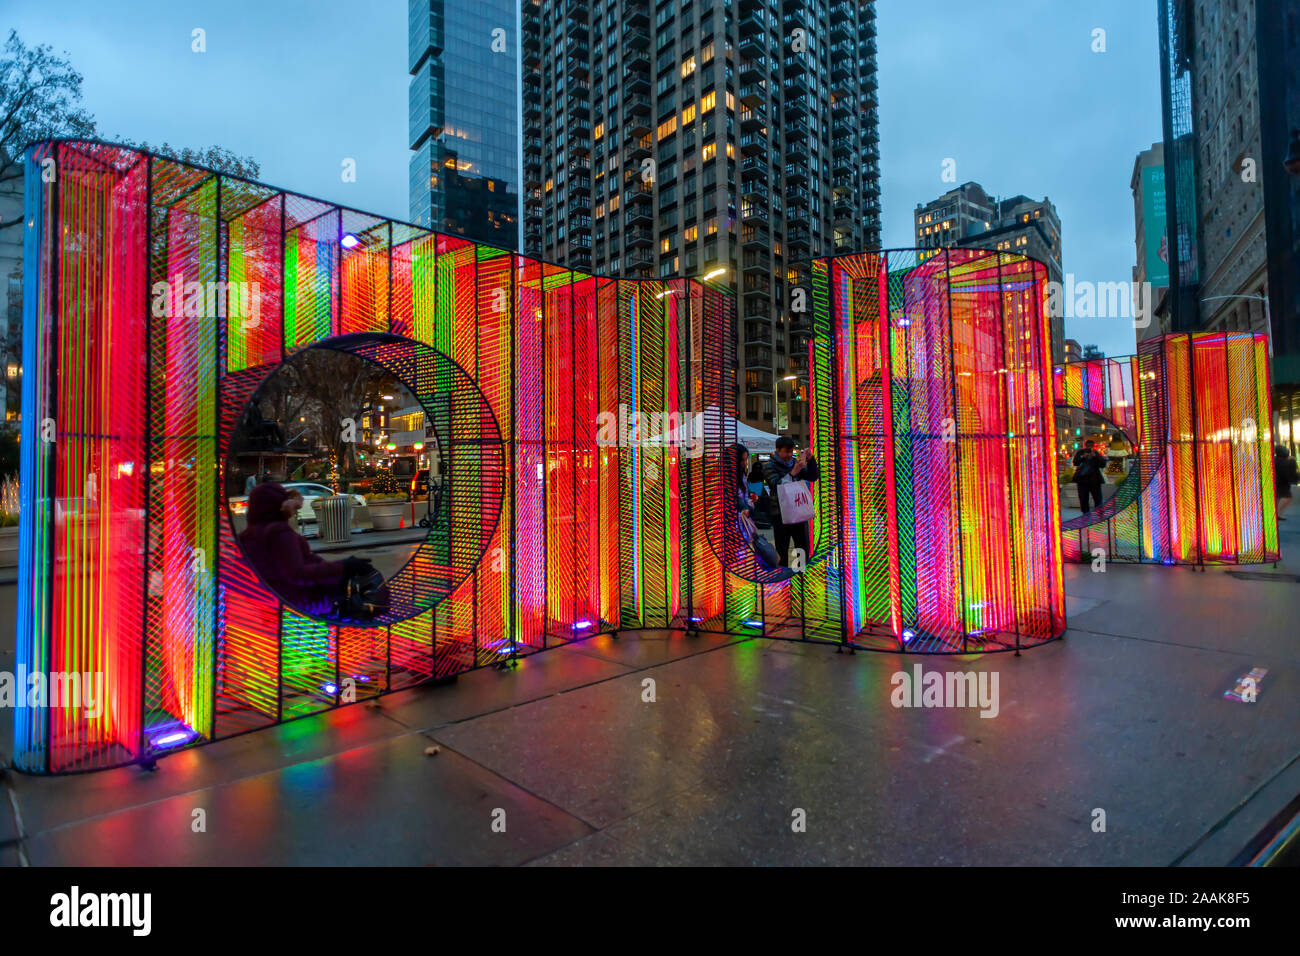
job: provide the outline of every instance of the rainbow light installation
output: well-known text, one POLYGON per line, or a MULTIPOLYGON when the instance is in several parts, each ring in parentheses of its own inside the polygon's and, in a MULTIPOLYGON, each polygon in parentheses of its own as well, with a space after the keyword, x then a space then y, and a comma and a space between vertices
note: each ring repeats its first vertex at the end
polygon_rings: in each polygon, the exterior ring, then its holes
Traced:
POLYGON ((983 651, 1025 647, 1060 635, 1065 619, 1052 449, 1050 334, 1044 309, 1045 267, 1026 257, 978 250, 955 250, 922 257, 913 251, 886 251, 831 258, 814 295, 826 304, 831 329, 829 365, 837 448, 827 459, 836 463, 839 534, 844 550, 846 627, 858 643, 880 649, 940 652, 983 651))
POLYGON ((908 250, 814 261, 808 327, 796 357, 805 375, 812 449, 822 466, 807 570, 793 577, 760 568, 738 551, 722 453, 734 439, 734 296, 698 281, 605 279, 109 143, 51 141, 28 151, 18 661, 26 672, 103 675, 103 707, 45 706, 15 709, 16 765, 27 772, 62 773, 135 763, 598 634, 635 629, 707 630, 891 650, 954 652, 1020 648, 1064 631, 1060 539, 1056 524, 1042 266, 1020 256, 977 252, 922 260, 908 250), (445 453, 447 534, 431 534, 390 584, 394 607, 369 627, 318 620, 285 606, 243 559, 226 506, 231 438, 251 397, 280 364, 307 348, 339 349, 383 365, 417 395, 445 453))
POLYGON ((1279 560, 1267 337, 1256 332, 1176 333, 1139 342, 1137 355, 1065 364, 1054 369, 1056 406, 1091 411, 1117 424, 1136 445, 1137 461, 1110 499, 1089 515, 1072 518, 1064 524, 1064 552, 1068 561, 1091 561, 1100 552, 1110 560, 1202 565, 1265 563, 1279 560))

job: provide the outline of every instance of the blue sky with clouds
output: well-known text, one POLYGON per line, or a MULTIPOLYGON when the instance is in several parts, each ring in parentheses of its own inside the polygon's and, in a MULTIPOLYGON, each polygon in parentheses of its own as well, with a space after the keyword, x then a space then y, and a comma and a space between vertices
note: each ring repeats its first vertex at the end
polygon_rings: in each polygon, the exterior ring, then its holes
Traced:
MULTIPOLYGON (((878 0, 884 241, 891 246, 912 245, 912 208, 952 187, 940 179, 942 160, 955 159, 958 183, 974 179, 996 195, 1049 196, 1061 216, 1064 269, 1084 281, 1128 281, 1135 258, 1130 177, 1135 154, 1160 138, 1158 60, 1155 7, 1145 0, 1000 0, 975 4, 968 0, 878 0), (1093 53, 1092 30, 1106 29, 1106 53, 1093 53)), ((85 77, 85 101, 104 135, 200 147, 216 144, 256 157, 266 182, 396 218, 407 217, 407 3, 401 0, 344 3, 331 0, 223 0, 221 4, 149 0, 112 4, 82 0, 6 0, 0 28, 17 27, 24 40, 66 50, 85 77), (342 159, 357 160, 357 182, 341 182, 342 159), (206 30, 207 53, 191 52, 191 30, 206 30)), ((1067 334, 1118 355, 1133 351, 1133 332, 1127 319, 1067 321, 1067 334)))

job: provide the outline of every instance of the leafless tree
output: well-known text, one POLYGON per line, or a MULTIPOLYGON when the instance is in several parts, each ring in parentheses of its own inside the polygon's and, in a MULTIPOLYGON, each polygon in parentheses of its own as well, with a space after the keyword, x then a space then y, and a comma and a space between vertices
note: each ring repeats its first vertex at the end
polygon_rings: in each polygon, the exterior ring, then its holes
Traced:
MULTIPOLYGON (((0 54, 0 183, 22 176, 23 150, 31 143, 55 137, 95 137, 95 123, 90 114, 80 107, 82 75, 73 68, 66 55, 56 55, 48 44, 27 48, 15 30, 11 30, 0 54)), ((0 228, 8 228, 23 220, 0 223, 0 228)))
MULTIPOLYGON (((29 144, 52 138, 95 138, 98 134, 95 121, 89 112, 81 107, 83 77, 72 65, 66 53, 58 55, 48 43, 28 48, 12 28, 0 53, 0 184, 21 177, 24 150, 29 144)), ((119 137, 121 144, 251 179, 259 176, 260 166, 252 157, 240 155, 220 146, 197 149, 167 145, 156 147, 119 137)), ((20 217, 0 223, 0 229, 11 228, 24 220, 20 217)))
POLYGON ((312 348, 299 353, 277 370, 258 395, 257 412, 264 420, 280 422, 286 443, 301 433, 315 446, 326 446, 334 452, 341 472, 357 470, 356 441, 348 441, 345 426, 346 420, 352 419, 356 439, 360 439, 362 430, 359 418, 363 409, 378 403, 384 395, 400 387, 394 376, 376 364, 351 354, 325 348, 312 348))

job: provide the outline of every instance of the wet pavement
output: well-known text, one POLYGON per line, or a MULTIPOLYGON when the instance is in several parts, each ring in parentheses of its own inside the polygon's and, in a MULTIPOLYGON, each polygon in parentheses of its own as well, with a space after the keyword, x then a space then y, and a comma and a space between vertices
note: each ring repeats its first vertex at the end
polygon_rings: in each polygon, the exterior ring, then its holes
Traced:
MULTIPOLYGON (((1300 520, 1283 524, 1283 567, 1193 569, 1116 565, 1096 574, 1086 564, 1067 569, 1070 628, 1066 639, 1022 654, 967 659, 836 653, 834 647, 657 632, 598 637, 526 659, 511 671, 488 670, 175 755, 150 773, 132 768, 71 777, 5 776, 0 801, 0 864, 624 864, 1224 864, 1300 790, 1300 520), (924 669, 998 675, 998 716, 982 719, 976 709, 894 708, 891 675, 919 663, 924 669), (1223 692, 1252 667, 1269 668, 1254 705, 1224 699, 1223 692), (207 832, 193 832, 198 809, 207 832)), ((0 587, 0 669, 12 670, 14 586, 0 587)), ((9 715, 0 715, 0 750, 11 753, 9 715)))

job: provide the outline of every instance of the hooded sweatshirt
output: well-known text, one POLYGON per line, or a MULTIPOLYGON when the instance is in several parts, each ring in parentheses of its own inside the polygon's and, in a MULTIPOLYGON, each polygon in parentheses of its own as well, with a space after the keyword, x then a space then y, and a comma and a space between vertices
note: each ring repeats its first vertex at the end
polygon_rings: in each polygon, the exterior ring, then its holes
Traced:
POLYGON ((307 541, 293 529, 281 509, 291 494, 277 482, 265 482, 255 487, 249 496, 246 528, 240 535, 240 543, 245 557, 268 585, 285 601, 304 613, 320 616, 329 612, 340 593, 345 574, 343 562, 328 562, 312 552, 307 541))

